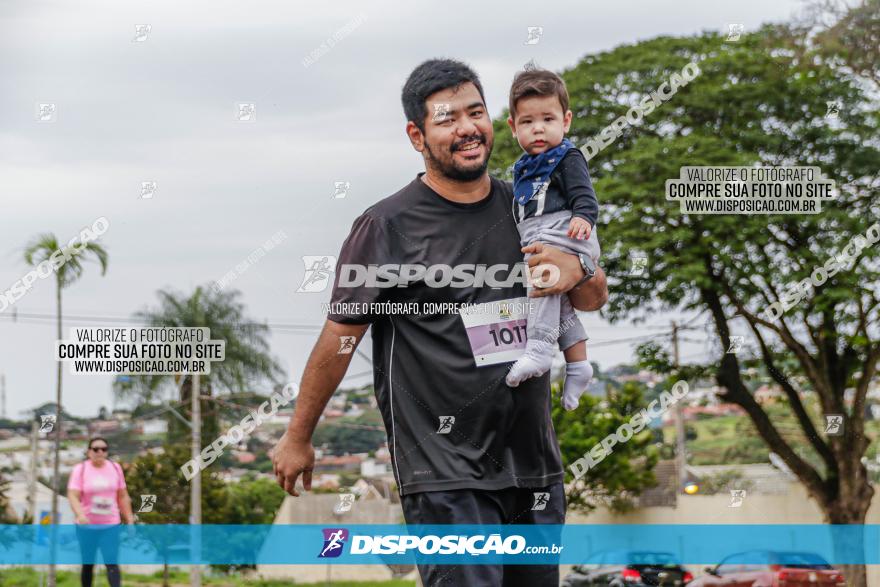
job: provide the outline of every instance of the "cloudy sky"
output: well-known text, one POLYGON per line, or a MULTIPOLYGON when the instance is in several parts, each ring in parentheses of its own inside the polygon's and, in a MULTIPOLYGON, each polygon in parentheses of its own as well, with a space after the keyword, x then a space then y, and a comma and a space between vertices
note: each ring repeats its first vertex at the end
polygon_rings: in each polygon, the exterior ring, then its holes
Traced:
MULTIPOLYGON (((492 116, 502 113, 512 75, 530 59, 555 71, 573 65, 586 54, 661 35, 687 35, 739 23, 752 30, 764 22, 787 20, 801 7, 799 1, 738 0, 567 2, 544 4, 451 1, 442 3, 356 2, 308 3, 151 0, 147 2, 12 0, 0 4, 0 76, 5 82, 0 98, 0 289, 5 290, 28 271, 20 252, 35 235, 50 231, 67 241, 100 216, 111 222, 102 242, 110 254, 109 272, 102 278, 92 266, 83 279, 64 292, 65 315, 77 318, 66 325, 102 326, 154 304, 158 288, 186 291, 221 278, 279 230, 288 238, 235 280, 252 318, 275 324, 320 326, 328 293, 295 294, 304 276, 304 255, 335 255, 352 222, 363 209, 407 184, 424 166, 405 138, 399 91, 408 73, 424 59, 446 56, 468 61, 481 76, 492 116), (309 66, 302 62, 338 31, 338 43, 309 66), (254 122, 238 122, 238 103, 256 104, 254 122), (525 45, 529 26, 544 27, 539 44, 525 45), (49 122, 37 121, 38 104, 56 105, 49 122), (332 199, 335 181, 351 182, 346 198, 332 199), (153 198, 141 198, 142 181, 157 182, 153 198), (136 25, 150 25, 146 35, 136 36, 136 25)), ((54 285, 45 279, 14 304, 19 318, 13 322, 11 307, 0 314, 0 372, 6 376, 8 416, 19 418, 22 411, 54 398, 54 285)), ((75 414, 93 416, 100 405, 111 406, 110 376, 65 375, 65 404, 75 414)), ((293 380, 299 380, 315 331, 275 328, 271 345, 293 380)), ((647 325, 611 325, 590 313, 582 317, 594 343, 657 333, 674 316, 655 316, 647 325)), ((590 354, 604 368, 632 359, 632 344, 597 345, 590 354)), ((707 346, 692 341, 683 345, 684 358, 698 357, 707 346)), ((349 373, 364 373, 369 365, 357 357, 349 373)))

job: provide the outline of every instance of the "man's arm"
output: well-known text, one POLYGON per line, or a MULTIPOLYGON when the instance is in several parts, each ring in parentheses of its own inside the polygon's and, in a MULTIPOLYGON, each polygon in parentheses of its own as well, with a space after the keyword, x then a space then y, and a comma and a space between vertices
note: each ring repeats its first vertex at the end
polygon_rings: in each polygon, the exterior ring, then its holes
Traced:
MULTIPOLYGON (((597 266, 594 276, 586 282, 568 291, 569 300, 574 308, 581 311, 596 311, 602 308, 608 300, 607 280, 603 269, 597 266)), ((583 277, 583 271, 578 261, 578 269, 583 277)))
POLYGON ((302 473, 304 489, 310 490, 312 471, 314 464, 314 450, 311 443, 312 434, 326 405, 343 378, 354 353, 339 354, 341 336, 354 336, 356 348, 370 324, 346 325, 327 320, 309 358, 301 381, 299 394, 296 400, 296 408, 285 433, 278 442, 272 452, 273 468, 278 484, 293 496, 298 496, 295 486, 298 476, 302 473))
MULTIPOLYGON (((555 265, 559 271, 559 279, 553 286, 544 288, 530 288, 529 297, 540 297, 559 294, 568 292, 573 308, 582 311, 595 311, 604 306, 608 299, 607 283, 604 271, 598 266, 592 278, 578 287, 574 287, 584 276, 584 271, 576 255, 565 253, 554 247, 540 243, 535 243, 521 249, 523 253, 531 254, 527 264, 533 269, 542 265, 555 265)), ((532 273, 532 278, 549 281, 551 276, 546 268, 540 268, 532 273)))

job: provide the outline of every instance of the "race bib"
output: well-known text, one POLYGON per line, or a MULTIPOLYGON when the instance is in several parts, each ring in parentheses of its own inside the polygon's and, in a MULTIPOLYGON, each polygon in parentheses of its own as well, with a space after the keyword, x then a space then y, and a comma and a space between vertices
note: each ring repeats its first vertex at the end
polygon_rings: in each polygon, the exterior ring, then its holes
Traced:
POLYGON ((111 499, 107 497, 94 497, 91 501, 90 513, 94 515, 113 515, 112 507, 113 503, 111 499))
POLYGON ((460 311, 475 361, 477 367, 515 361, 523 354, 527 340, 526 326, 530 305, 529 298, 524 297, 467 306, 460 311))

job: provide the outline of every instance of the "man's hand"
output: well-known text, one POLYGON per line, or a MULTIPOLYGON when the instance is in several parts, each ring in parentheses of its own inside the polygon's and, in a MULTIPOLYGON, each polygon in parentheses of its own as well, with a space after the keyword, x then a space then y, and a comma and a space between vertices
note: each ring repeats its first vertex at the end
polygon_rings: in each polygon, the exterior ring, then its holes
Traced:
POLYGON ((536 281, 552 282, 551 269, 545 266, 550 265, 556 266, 559 271, 559 277, 555 284, 542 288, 530 288, 529 297, 540 297, 565 293, 572 289, 580 280, 585 275, 578 259, 575 255, 565 253, 554 247, 538 242, 522 248, 522 253, 531 255, 528 259, 528 265, 530 269, 532 284, 536 281))
POLYGON ((590 236, 592 227, 588 221, 579 217, 573 216, 571 219, 567 235, 571 238, 581 240, 588 239, 590 236))
POLYGON ((272 451, 273 470, 278 483, 287 493, 293 496, 300 496, 295 487, 298 476, 302 474, 303 487, 307 490, 311 490, 312 473, 315 460, 313 447, 310 441, 304 442, 293 440, 286 431, 272 451))

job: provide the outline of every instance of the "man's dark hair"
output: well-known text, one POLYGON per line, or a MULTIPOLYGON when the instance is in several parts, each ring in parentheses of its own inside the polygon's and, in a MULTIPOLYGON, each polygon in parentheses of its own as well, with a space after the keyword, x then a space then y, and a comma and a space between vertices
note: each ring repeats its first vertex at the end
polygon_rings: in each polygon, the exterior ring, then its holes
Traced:
POLYGON ((413 121, 421 131, 425 133, 425 120, 428 114, 426 104, 427 98, 436 92, 450 88, 457 88, 468 81, 475 85, 484 103, 485 99, 482 86, 478 76, 471 68, 462 62, 451 59, 432 59, 422 63, 412 71, 403 88, 401 99, 405 115, 408 121, 413 121))
POLYGON ((533 96, 557 96, 562 107, 563 116, 569 108, 569 96, 564 81, 554 72, 544 69, 528 69, 518 73, 515 77, 511 87, 509 98, 509 108, 511 119, 516 117, 516 102, 523 98, 533 96))

